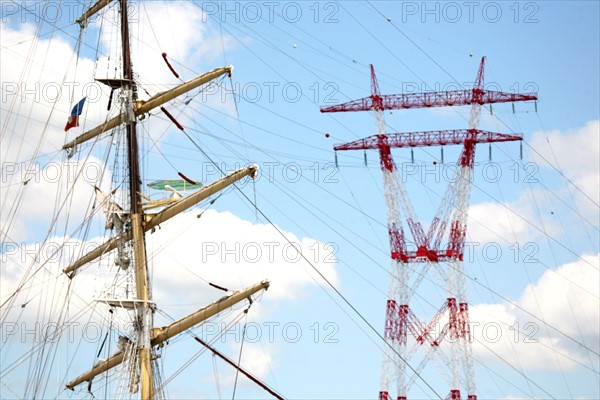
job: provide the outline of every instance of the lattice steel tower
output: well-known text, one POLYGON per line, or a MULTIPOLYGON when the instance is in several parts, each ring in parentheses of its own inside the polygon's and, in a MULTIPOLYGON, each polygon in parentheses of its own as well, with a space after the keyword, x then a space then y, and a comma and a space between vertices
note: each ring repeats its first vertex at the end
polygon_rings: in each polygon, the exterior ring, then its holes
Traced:
POLYGON ((537 100, 537 94, 516 94, 484 90, 484 69, 485 57, 483 57, 472 89, 451 91, 393 95, 381 95, 373 67, 371 64, 371 96, 337 105, 321 108, 321 112, 374 111, 378 134, 357 141, 335 146, 334 150, 377 149, 379 153, 383 180, 392 264, 392 274, 386 307, 384 337, 390 345, 385 348, 383 356, 379 400, 391 400, 390 385, 396 381, 399 400, 406 400, 411 386, 429 361, 436 355, 450 371, 450 392, 446 399, 461 400, 461 389, 466 391, 468 400, 477 400, 473 367, 469 313, 464 277, 463 256, 476 143, 485 143, 522 140, 522 136, 489 132, 478 129, 482 104, 537 100), (457 164, 458 178, 449 184, 427 232, 422 228, 391 154, 391 148, 451 145, 463 145, 457 164), (386 134, 383 110, 454 106, 471 105, 469 129, 386 134), (447 298, 429 323, 425 323, 418 319, 409 306, 409 301, 430 269, 438 270, 436 276, 446 288, 447 298), (407 371, 405 361, 410 362, 418 351, 424 353, 414 371, 407 371), (405 222, 412 237, 412 244, 405 235, 405 222))

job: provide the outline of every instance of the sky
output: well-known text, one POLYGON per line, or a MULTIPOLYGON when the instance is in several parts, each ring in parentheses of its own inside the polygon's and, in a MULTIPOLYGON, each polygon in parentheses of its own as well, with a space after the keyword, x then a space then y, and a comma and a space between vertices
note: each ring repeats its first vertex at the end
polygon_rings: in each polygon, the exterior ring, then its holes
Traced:
MULTIPOLYGON (((289 399, 375 399, 379 391, 386 301, 391 268, 383 186, 377 152, 333 152, 333 146, 377 133, 372 112, 320 114, 319 107, 370 96, 370 64, 374 65, 382 95, 472 87, 481 59, 485 55, 485 89, 538 94, 538 102, 485 105, 479 128, 495 132, 524 134, 524 141, 477 146, 464 261, 464 276, 473 327, 473 357, 478 399, 596 399, 600 397, 600 223, 599 6, 597 2, 435 2, 334 1, 214 2, 155 1, 130 4, 133 67, 142 100, 219 66, 234 65, 232 76, 164 106, 185 127, 185 135, 162 113, 154 110, 139 125, 144 193, 156 200, 166 195, 145 186, 156 179, 176 179, 179 172, 206 184, 237 168, 256 163, 261 168, 257 180, 246 179, 216 199, 161 225, 147 240, 156 326, 164 325, 224 295, 210 283, 235 291, 267 278, 272 284, 244 314, 245 304, 193 330, 289 399), (180 78, 175 78, 162 57, 163 51, 180 78)), ((107 111, 109 91, 93 79, 118 76, 120 63, 116 4, 82 30, 73 22, 87 5, 82 2, 2 2, 0 30, 2 207, 0 289, 1 315, 0 398, 90 398, 85 387, 69 393, 63 384, 115 350, 119 336, 130 331, 125 314, 94 301, 112 294, 123 295, 132 285, 131 272, 117 270, 112 254, 84 268, 72 281, 60 272, 74 257, 110 237, 103 211, 94 205, 94 184, 123 203, 123 132, 81 146, 69 160, 61 145, 119 112, 116 106, 107 111), (64 125, 74 103, 87 97, 79 126, 64 133, 64 125), (44 329, 58 323, 72 325, 40 352, 44 329)), ((160 349, 161 373, 169 398, 242 398, 265 398, 262 390, 201 349, 189 334, 160 349)), ((445 145, 443 162, 440 147, 392 150, 399 179, 403 183, 426 230, 453 175, 459 148, 445 145)), ((468 128, 469 107, 385 111, 387 133, 468 128)), ((449 370, 442 356, 434 355, 409 390, 409 399, 445 398, 449 391, 449 370)), ((429 271, 409 304, 421 321, 429 321, 446 299, 444 272, 429 271)), ((94 381, 92 392, 99 398, 115 388, 119 372, 94 381)), ((408 364, 416 369, 425 353, 420 351, 408 364)))

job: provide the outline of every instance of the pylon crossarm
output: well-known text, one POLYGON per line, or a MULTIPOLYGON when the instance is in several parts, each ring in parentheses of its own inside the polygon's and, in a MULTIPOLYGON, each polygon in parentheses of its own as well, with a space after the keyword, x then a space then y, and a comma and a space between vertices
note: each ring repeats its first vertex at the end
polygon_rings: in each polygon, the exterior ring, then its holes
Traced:
POLYGON ((422 147, 452 145, 463 145, 470 134, 474 134, 473 138, 475 143, 486 143, 499 142, 518 141, 523 140, 522 134, 505 134, 476 129, 472 133, 470 129, 459 129, 457 130, 444 130, 412 132, 390 133, 382 137, 382 135, 374 135, 351 142, 334 146, 335 151, 351 150, 379 149, 382 143, 392 148, 422 147))
POLYGON ((476 104, 480 105, 487 104, 537 100, 537 93, 520 94, 489 90, 484 90, 484 69, 485 57, 483 57, 473 87, 468 89, 448 91, 382 95, 380 93, 373 65, 371 65, 371 96, 340 104, 321 108, 320 112, 346 112, 376 110, 390 110, 455 106, 459 106, 476 104))
MULTIPOLYGON (((474 103, 483 104, 489 104, 537 100, 537 94, 520 94, 497 91, 487 91, 483 90, 479 92, 468 90, 461 90, 442 92, 429 92, 413 94, 406 94, 384 95, 380 97, 382 110, 391 110, 421 108, 426 108, 469 105, 474 103)), ((372 110, 375 107, 371 97, 363 98, 332 106, 323 107, 319 110, 323 113, 334 112, 351 112, 372 110)))

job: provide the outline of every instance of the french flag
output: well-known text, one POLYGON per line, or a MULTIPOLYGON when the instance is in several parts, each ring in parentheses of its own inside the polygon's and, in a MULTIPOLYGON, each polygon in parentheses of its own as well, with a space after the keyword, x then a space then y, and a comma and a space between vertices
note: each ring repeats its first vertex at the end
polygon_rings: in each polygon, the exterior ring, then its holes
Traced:
POLYGON ((67 132, 70 128, 79 126, 79 116, 81 115, 82 111, 85 101, 86 97, 85 97, 77 103, 73 108, 71 112, 71 114, 68 118, 67 124, 65 126, 64 131, 67 132))

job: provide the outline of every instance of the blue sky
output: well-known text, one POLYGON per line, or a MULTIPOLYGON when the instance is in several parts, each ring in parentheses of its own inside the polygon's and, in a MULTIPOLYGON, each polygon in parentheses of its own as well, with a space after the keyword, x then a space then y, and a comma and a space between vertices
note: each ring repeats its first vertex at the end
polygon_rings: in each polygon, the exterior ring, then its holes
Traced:
MULTIPOLYGON (((481 57, 486 55, 485 86, 509 92, 538 91, 537 113, 533 103, 501 104, 482 109, 481 129, 524 133, 523 161, 516 143, 493 145, 490 164, 487 144, 477 149, 467 242, 473 251, 465 262, 465 274, 475 338, 474 355, 478 398, 599 398, 598 188, 599 80, 599 6, 597 2, 176 2, 132 5, 133 61, 143 98, 178 83, 160 57, 163 51, 184 80, 217 66, 234 64, 233 78, 196 95, 191 103, 175 102, 167 106, 203 150, 226 171, 254 162, 262 168, 259 180, 240 184, 242 192, 289 237, 371 325, 382 333, 390 266, 383 192, 377 154, 369 151, 365 168, 362 152, 338 152, 336 169, 332 146, 377 133, 371 113, 320 114, 319 107, 370 95, 369 64, 374 64, 382 94, 449 88, 473 83, 481 57)), ((382 341, 306 263, 283 251, 283 239, 239 192, 231 191, 219 198, 199 220, 192 211, 148 238, 155 297, 159 309, 175 319, 222 295, 205 284, 207 280, 235 290, 267 277, 273 284, 248 315, 249 336, 254 328, 257 339, 245 343, 241 362, 287 398, 373 399, 379 390, 382 341), (260 262, 254 262, 254 251, 261 251, 260 262)), ((82 6, 62 4, 60 16, 38 24, 41 7, 29 14, 7 2, 2 3, 2 107, 3 207, 2 302, 33 265, 24 254, 45 238, 55 207, 39 198, 73 199, 71 217, 50 230, 52 241, 103 241, 104 215, 95 212, 88 235, 71 234, 91 211, 91 181, 79 182, 71 195, 51 178, 52 167, 65 166, 63 122, 74 103, 87 94, 89 101, 80 126, 66 134, 69 139, 105 120, 108 97, 83 90, 83 84, 114 73, 114 8, 108 11, 103 24, 91 24, 83 37, 80 62, 72 57, 80 29, 71 22, 82 6), (39 170, 35 179, 21 191, 23 169, 31 159, 39 170), (51 83, 77 82, 75 89, 50 98, 51 83), (101 51, 94 52, 101 29, 101 51)), ((6 368, 32 346, 33 335, 9 334, 17 322, 52 321, 61 303, 41 307, 51 297, 39 282, 59 293, 67 287, 59 262, 51 262, 44 276, 33 278, 15 303, 37 306, 3 311, 2 398, 22 397, 28 373, 25 365, 4 376, 6 368)), ((219 176, 211 162, 160 113, 152 113, 141 128, 144 182, 177 177, 177 171, 207 183, 219 176)), ((416 149, 414 165, 407 149, 392 152, 422 223, 427 228, 447 183, 438 148, 416 149)), ((388 132, 467 128, 469 108, 405 110, 384 113, 388 132)), ((205 353, 171 383, 168 394, 175 398, 219 398, 211 356, 205 353)), ((98 340, 84 341, 69 373, 63 366, 80 342, 62 339, 54 383, 87 369, 98 350, 98 340)), ((423 321, 429 320, 444 300, 443 283, 433 274, 425 279, 410 307, 423 321)), ((163 349, 163 379, 168 378, 199 349, 190 337, 183 337, 163 349)), ((101 292, 101 281, 115 273, 107 259, 76 278, 73 289, 84 297, 101 292)), ((98 166, 111 140, 104 137, 105 143, 80 148, 76 160, 98 166)), ((450 388, 433 360, 421 376, 444 398, 450 388)), ((238 325, 216 346, 237 360, 242 326, 238 325)), ((231 396, 234 376, 225 364, 217 364, 221 394, 231 396)), ((240 377, 237 398, 258 398, 264 394, 240 377)), ((408 398, 437 398, 418 378, 408 398)), ((219 319, 195 331, 209 338, 220 325, 219 319)), ((106 322, 107 310, 98 306, 85 317, 106 322)), ((458 148, 444 148, 445 165, 458 158, 458 148)), ((168 316, 157 314, 157 325, 166 323, 168 316)), ((56 397, 56 389, 47 388, 45 397, 56 397)))

